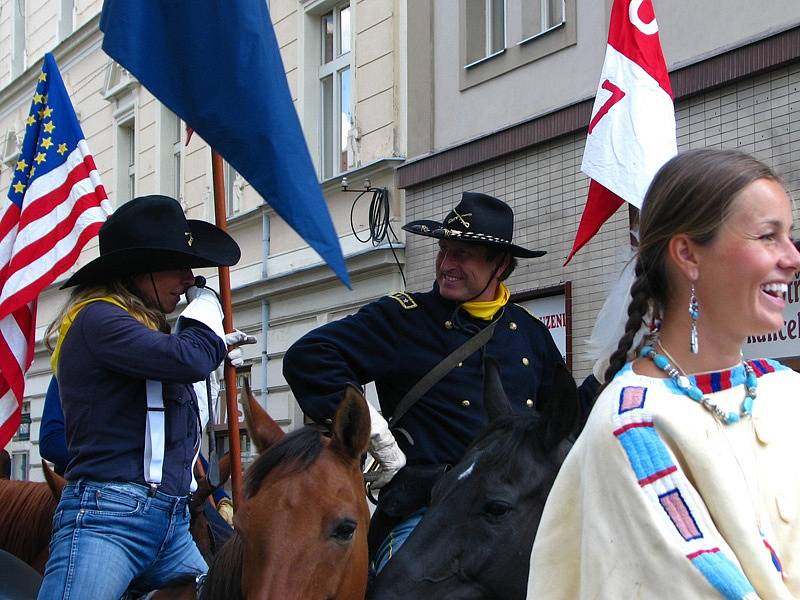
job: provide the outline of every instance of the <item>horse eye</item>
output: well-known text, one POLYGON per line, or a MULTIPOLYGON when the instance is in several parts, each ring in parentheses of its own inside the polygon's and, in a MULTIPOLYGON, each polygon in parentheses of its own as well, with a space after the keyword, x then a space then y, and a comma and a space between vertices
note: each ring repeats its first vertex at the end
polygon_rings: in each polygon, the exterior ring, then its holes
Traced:
POLYGON ((483 514, 489 517, 495 518, 499 518, 504 516, 511 511, 512 507, 509 503, 501 501, 491 500, 483 506, 483 514))
POLYGON ((350 519, 346 519, 339 523, 334 529, 331 534, 331 538, 339 543, 343 543, 351 541, 357 528, 356 522, 350 519))

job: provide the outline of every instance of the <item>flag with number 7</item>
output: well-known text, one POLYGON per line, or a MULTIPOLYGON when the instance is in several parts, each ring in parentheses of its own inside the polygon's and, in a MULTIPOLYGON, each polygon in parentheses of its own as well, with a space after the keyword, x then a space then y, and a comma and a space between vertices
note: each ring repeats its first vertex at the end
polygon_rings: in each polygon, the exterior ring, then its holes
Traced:
POLYGON ((587 200, 572 249, 565 263, 594 236, 605 221, 626 201, 639 209, 652 179, 660 167, 677 153, 674 107, 670 82, 660 42, 652 0, 613 0, 606 54, 590 122, 581 168, 591 179, 587 200))

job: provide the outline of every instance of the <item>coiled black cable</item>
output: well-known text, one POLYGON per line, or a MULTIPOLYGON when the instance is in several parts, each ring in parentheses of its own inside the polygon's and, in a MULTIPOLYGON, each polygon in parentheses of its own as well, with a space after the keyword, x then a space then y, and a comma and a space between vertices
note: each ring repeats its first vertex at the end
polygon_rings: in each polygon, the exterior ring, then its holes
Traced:
POLYGON ((406 281, 403 269, 396 254, 392 241, 388 234, 391 233, 395 241, 399 241, 390 223, 390 207, 388 189, 384 187, 379 188, 369 187, 357 195, 351 207, 350 217, 351 229, 356 239, 362 243, 371 242, 373 246, 378 246, 385 240, 387 241, 402 278, 404 290, 406 286, 406 281), (354 218, 355 207, 359 200, 368 193, 372 193, 368 214, 369 236, 363 239, 358 235, 355 227, 354 218))

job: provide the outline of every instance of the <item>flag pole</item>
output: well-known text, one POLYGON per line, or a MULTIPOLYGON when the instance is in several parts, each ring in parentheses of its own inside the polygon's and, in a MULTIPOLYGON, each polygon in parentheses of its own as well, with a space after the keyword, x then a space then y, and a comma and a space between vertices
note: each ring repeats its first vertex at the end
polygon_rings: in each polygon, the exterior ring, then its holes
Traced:
MULTIPOLYGON (((225 360, 224 367, 224 374, 231 460, 231 482, 234 508, 239 509, 242 490, 242 475, 239 425, 237 399, 236 371, 234 366, 225 360)), ((221 155, 211 149, 215 216, 216 225, 223 231, 227 231, 223 161, 221 155)), ((223 312, 223 326, 225 333, 233 332, 232 305, 229 266, 218 267, 219 277, 219 289, 223 312)))

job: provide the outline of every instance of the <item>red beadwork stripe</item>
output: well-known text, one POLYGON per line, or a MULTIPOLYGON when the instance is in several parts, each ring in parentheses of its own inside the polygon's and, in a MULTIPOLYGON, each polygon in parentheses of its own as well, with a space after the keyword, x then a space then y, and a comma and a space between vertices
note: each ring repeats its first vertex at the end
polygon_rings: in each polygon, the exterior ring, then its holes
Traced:
POLYGON ((627 424, 619 428, 612 433, 618 437, 627 431, 635 428, 644 427, 653 427, 653 421, 643 421, 641 422, 636 422, 627 424))
POLYGON ((717 553, 720 551, 718 547, 716 547, 709 549, 705 549, 694 552, 686 556, 690 561, 703 554, 710 553, 717 553))
MULTIPOLYGON (((700 374, 693 376, 696 385, 704 395, 732 388, 731 382, 732 370, 719 371, 721 372, 700 374)), ((756 360, 746 361, 752 368, 758 378, 768 373, 774 372, 774 368, 767 360, 761 359, 756 360)))
POLYGON ((643 487, 647 485, 672 473, 677 471, 677 467, 673 465, 665 469, 638 481, 639 485, 643 487))

